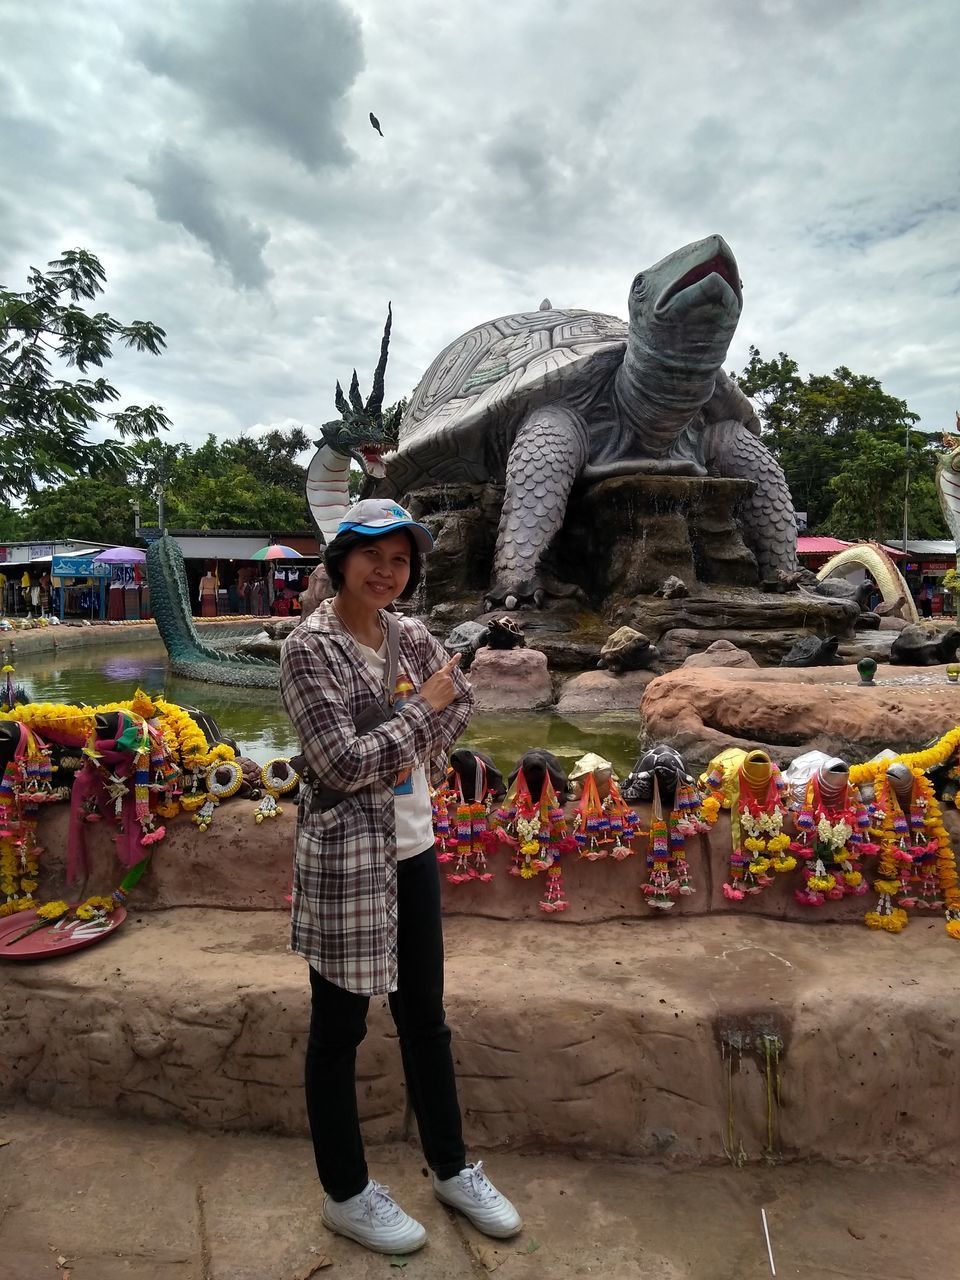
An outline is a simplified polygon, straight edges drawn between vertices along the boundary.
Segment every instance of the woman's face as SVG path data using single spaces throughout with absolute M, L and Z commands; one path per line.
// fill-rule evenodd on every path
M 411 548 L 408 536 L 401 531 L 378 538 L 371 538 L 368 543 L 357 547 L 344 560 L 342 568 L 344 583 L 340 593 L 369 608 L 377 609 L 385 607 L 394 601 L 404 589 L 409 579 L 411 560 Z

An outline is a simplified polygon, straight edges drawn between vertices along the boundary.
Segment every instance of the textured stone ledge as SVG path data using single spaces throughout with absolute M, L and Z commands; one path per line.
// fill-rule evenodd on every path
M 960 974 L 940 923 L 914 924 L 897 939 L 839 927 L 811 930 L 759 920 L 714 918 L 700 921 L 662 920 L 651 930 L 624 923 L 544 933 L 541 926 L 474 920 L 447 923 L 447 998 L 468 1141 L 482 1147 L 539 1145 L 702 1163 L 724 1159 L 724 1148 L 761 1158 L 772 1132 L 774 1151 L 788 1157 L 950 1163 L 960 1143 L 960 1108 L 956 1088 Z M 309 1006 L 305 965 L 286 951 L 286 922 L 276 914 L 179 910 L 132 917 L 115 937 L 83 953 L 35 964 L 6 964 L 0 1000 L 0 1099 L 216 1128 L 305 1132 L 300 1077 Z M 371 1141 L 401 1136 L 405 1127 L 403 1088 L 394 1031 L 382 998 L 376 998 L 357 1066 L 362 1115 Z M 768 1119 L 767 1084 L 756 1038 L 779 1037 L 782 1104 Z

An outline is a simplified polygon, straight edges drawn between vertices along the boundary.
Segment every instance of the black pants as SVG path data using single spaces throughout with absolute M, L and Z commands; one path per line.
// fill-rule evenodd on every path
M 443 953 L 439 874 L 434 849 L 398 863 L 398 990 L 389 996 L 389 1005 L 398 1033 L 406 1085 L 427 1163 L 441 1179 L 457 1175 L 466 1165 L 453 1062 L 443 1003 Z M 305 1070 L 306 1103 L 320 1182 L 333 1200 L 343 1201 L 361 1192 L 369 1181 L 358 1117 L 355 1077 L 356 1049 L 365 1036 L 369 997 L 353 994 L 327 981 L 311 967 L 312 1009 Z

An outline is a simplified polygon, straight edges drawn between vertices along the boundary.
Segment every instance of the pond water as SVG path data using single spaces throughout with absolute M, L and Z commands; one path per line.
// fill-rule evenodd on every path
M 245 754 L 262 763 L 277 755 L 289 756 L 297 751 L 297 740 L 276 691 L 239 689 L 186 680 L 169 673 L 164 646 L 155 644 L 93 646 L 14 657 L 17 684 L 24 686 L 31 701 L 96 704 L 130 698 L 137 687 L 185 705 L 198 706 L 215 717 L 223 732 L 237 741 Z M 554 752 L 568 768 L 586 751 L 593 750 L 611 760 L 622 777 L 636 760 L 638 723 L 636 714 L 618 713 L 569 720 L 550 713 L 527 713 L 512 715 L 475 715 L 462 742 L 490 755 L 502 770 L 509 772 L 523 752 L 537 746 Z

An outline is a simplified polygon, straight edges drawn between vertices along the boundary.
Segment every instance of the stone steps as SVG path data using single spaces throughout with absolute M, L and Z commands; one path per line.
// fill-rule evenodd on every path
M 960 966 L 940 920 L 916 921 L 895 938 L 851 926 L 794 924 L 742 917 L 630 921 L 560 928 L 548 920 L 515 922 L 473 918 L 447 920 L 447 993 L 468 1141 L 483 1148 L 542 1147 L 664 1159 L 691 1164 L 774 1156 L 951 1163 L 960 1137 L 960 1094 L 956 1089 Z M 181 909 L 135 914 L 115 937 L 85 952 L 32 964 L 7 962 L 0 988 L 0 1100 L 186 1123 L 197 1128 L 306 1132 L 300 1082 L 309 1004 L 305 965 L 286 951 L 287 921 L 280 912 Z M 359 1063 L 361 1109 L 371 1141 L 399 1139 L 409 1131 L 395 1037 L 383 998 L 376 998 Z M 780 1045 L 781 1106 L 769 1102 L 764 1046 Z

